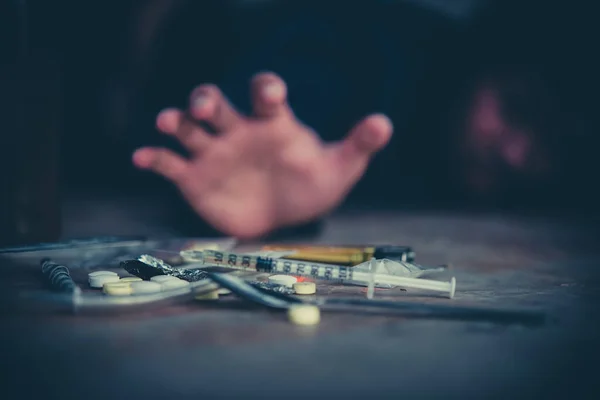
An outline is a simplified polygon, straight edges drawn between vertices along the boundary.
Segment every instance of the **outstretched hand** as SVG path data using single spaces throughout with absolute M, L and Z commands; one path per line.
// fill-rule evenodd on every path
M 160 131 L 176 137 L 191 154 L 187 159 L 165 148 L 140 148 L 133 156 L 133 162 L 139 168 L 152 170 L 173 182 L 195 211 L 208 222 L 224 233 L 240 238 L 254 238 L 278 228 L 309 221 L 329 211 L 339 204 L 364 173 L 372 155 L 386 145 L 392 134 L 391 122 L 384 115 L 372 115 L 358 123 L 341 142 L 323 143 L 315 133 L 297 120 L 287 103 L 287 87 L 277 75 L 266 73 L 257 75 L 251 83 L 253 116 L 243 116 L 234 109 L 217 87 L 210 85 L 201 85 L 192 92 L 188 110 L 166 109 L 157 116 L 157 126 Z M 209 133 L 199 122 L 207 124 L 216 134 Z

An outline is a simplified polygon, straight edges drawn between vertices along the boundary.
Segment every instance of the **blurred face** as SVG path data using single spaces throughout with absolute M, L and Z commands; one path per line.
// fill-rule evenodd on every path
M 486 83 L 477 88 L 468 115 L 464 138 L 461 142 L 459 151 L 462 161 L 462 178 L 467 187 L 477 194 L 486 195 L 496 194 L 520 187 L 532 187 L 539 183 L 547 174 L 550 167 L 546 153 L 540 140 L 530 128 L 519 127 L 509 123 L 503 115 L 503 105 L 499 93 L 494 84 Z

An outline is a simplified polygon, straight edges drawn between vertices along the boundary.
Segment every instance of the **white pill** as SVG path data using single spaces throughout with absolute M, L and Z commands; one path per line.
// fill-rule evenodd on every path
M 159 283 L 148 281 L 140 281 L 136 282 L 131 282 L 131 286 L 133 294 L 148 294 L 157 293 L 161 291 L 161 286 Z
M 288 310 L 288 317 L 291 322 L 297 325 L 317 325 L 320 321 L 320 311 L 318 307 L 310 305 L 292 305 Z
M 268 278 L 269 283 L 271 283 L 290 287 L 294 286 L 292 285 L 297 282 L 297 278 L 287 275 L 273 275 Z
M 94 288 L 102 288 L 105 283 L 112 282 L 116 282 L 120 281 L 118 275 L 97 275 L 89 278 L 89 285 Z
M 130 283 L 118 281 L 119 282 L 108 282 L 103 285 L 103 292 L 108 295 L 115 296 L 126 296 L 132 294 L 132 289 Z
M 218 300 L 219 298 L 219 291 L 217 290 L 215 290 L 208 293 L 203 294 L 195 296 L 195 299 L 200 301 L 213 300 Z
M 133 276 L 131 277 L 124 277 L 120 279 L 120 282 L 131 282 L 142 281 L 142 279 L 138 277 L 133 277 Z
M 217 293 L 220 295 L 227 295 L 232 293 L 229 289 L 223 288 L 219 288 L 221 289 L 218 289 Z
M 298 282 L 293 284 L 293 289 L 294 287 L 295 294 L 302 295 L 311 295 L 316 293 L 316 284 L 313 282 Z
M 169 275 L 158 275 L 150 278 L 151 281 L 159 283 L 162 283 L 169 280 L 175 280 L 179 279 L 179 278 Z
M 190 283 L 184 280 L 178 279 L 170 279 L 172 280 L 167 280 L 161 283 L 161 289 L 162 291 L 166 291 L 175 289 L 179 289 L 190 285 Z
M 110 271 L 95 271 L 88 274 L 88 276 L 89 278 L 98 276 L 103 275 L 107 275 L 118 276 L 118 274 L 114 272 Z

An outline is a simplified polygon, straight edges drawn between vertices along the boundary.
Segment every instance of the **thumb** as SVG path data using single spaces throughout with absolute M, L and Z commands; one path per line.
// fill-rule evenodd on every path
M 346 160 L 350 161 L 357 158 L 363 159 L 367 159 L 387 145 L 391 137 L 393 129 L 391 121 L 384 114 L 374 114 L 365 118 L 354 127 L 340 145 L 341 145 L 341 157 Z
M 391 137 L 393 128 L 390 120 L 386 116 L 379 114 L 374 114 L 364 119 L 354 127 L 343 141 L 336 144 L 330 148 L 333 163 L 331 171 L 334 172 L 334 178 L 335 184 L 340 186 L 344 191 L 349 190 L 363 175 L 367 167 L 371 156 L 384 147 L 389 141 Z

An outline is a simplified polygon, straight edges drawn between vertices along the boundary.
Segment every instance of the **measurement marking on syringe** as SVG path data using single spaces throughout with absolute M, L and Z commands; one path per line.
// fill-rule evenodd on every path
M 295 275 L 308 276 L 315 278 L 330 280 L 351 279 L 352 277 L 352 272 L 349 267 L 335 266 L 331 265 L 299 263 L 291 261 L 276 260 L 270 259 L 263 259 L 256 264 L 260 265 L 271 264 L 265 270 L 272 272 Z
M 213 264 L 226 266 L 239 269 L 250 269 L 273 274 L 278 273 L 282 274 L 308 276 L 317 279 L 322 279 L 338 281 L 348 281 L 371 282 L 413 288 L 447 292 L 451 299 L 454 295 L 456 284 L 454 277 L 448 282 L 444 282 L 395 276 L 364 271 L 356 270 L 351 267 L 317 263 L 306 263 L 287 260 L 242 255 L 206 250 L 200 254 L 200 260 L 206 264 Z

